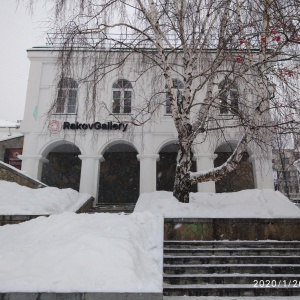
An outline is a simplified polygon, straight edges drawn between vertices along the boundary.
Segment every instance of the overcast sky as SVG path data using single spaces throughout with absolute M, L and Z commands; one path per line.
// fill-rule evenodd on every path
M 23 4 L 17 7 L 15 0 L 0 0 L 1 4 L 0 15 L 0 40 L 1 44 L 0 61 L 0 82 L 1 86 L 0 101 L 0 119 L 12 121 L 22 120 L 25 106 L 27 84 L 29 69 L 29 61 L 27 57 L 26 49 L 36 46 L 46 45 L 46 38 L 44 32 L 46 27 L 45 20 L 46 13 L 44 8 L 38 7 L 35 11 L 34 15 L 30 16 Z

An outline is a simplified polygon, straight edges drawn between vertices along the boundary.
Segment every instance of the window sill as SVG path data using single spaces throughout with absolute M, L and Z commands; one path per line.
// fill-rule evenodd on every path
M 57 116 L 64 115 L 68 115 L 75 116 L 78 114 L 76 113 L 54 113 L 51 115 L 59 115 Z
M 111 113 L 108 115 L 116 115 L 121 116 L 119 115 L 126 116 L 133 116 L 133 113 Z

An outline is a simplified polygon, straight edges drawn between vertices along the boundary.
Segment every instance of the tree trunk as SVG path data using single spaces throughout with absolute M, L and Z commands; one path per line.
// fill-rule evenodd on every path
M 192 163 L 191 158 L 192 160 L 192 154 L 190 145 L 186 143 L 181 143 L 179 140 L 179 146 L 180 148 L 178 152 L 177 159 L 177 163 L 175 177 L 174 187 L 173 192 L 173 196 L 179 200 L 181 202 L 185 203 L 189 203 L 189 191 L 191 186 L 190 175 L 190 171 Z

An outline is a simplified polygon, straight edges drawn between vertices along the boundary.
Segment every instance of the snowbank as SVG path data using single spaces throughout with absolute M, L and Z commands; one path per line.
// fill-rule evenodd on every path
M 91 196 L 87 194 L 83 194 L 71 189 L 60 189 L 52 187 L 47 187 L 39 189 L 33 189 L 10 182 L 0 180 L 0 215 L 44 215 L 61 213 L 65 211 L 69 211 L 74 212 L 78 210 Z
M 48 217 L 42 217 L 17 225 L 8 225 L 0 227 L 0 292 L 153 292 L 162 292 L 162 269 L 163 219 L 146 212 L 127 215 L 99 214 L 85 214 L 65 213 Z
M 167 218 L 179 218 L 183 217 L 192 218 L 300 218 L 300 210 L 283 195 L 280 192 L 266 189 L 264 190 L 253 189 L 232 193 L 190 193 L 190 203 L 186 204 L 180 203 L 173 197 L 171 192 L 162 191 L 142 194 L 139 198 L 135 208 L 135 212 L 149 211 L 155 214 L 162 214 Z

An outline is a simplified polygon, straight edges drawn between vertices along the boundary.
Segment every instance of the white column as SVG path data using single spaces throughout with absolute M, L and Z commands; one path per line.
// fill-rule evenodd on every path
M 217 156 L 216 154 L 210 153 L 195 153 L 193 158 L 196 158 L 197 167 L 197 171 L 207 171 L 214 168 L 214 160 Z M 215 193 L 215 183 L 214 181 L 210 181 L 208 182 L 199 183 L 197 184 L 198 188 L 198 192 L 206 192 Z
M 30 176 L 38 180 L 41 180 L 42 170 L 43 163 L 48 163 L 49 161 L 41 155 L 18 155 L 18 158 L 22 160 L 22 171 L 23 171 Z
M 98 156 L 80 155 L 77 156 L 82 160 L 80 183 L 80 185 L 79 192 L 83 193 L 87 193 L 91 195 L 95 198 L 95 200 L 94 204 L 97 204 L 99 185 L 100 163 L 105 160 L 104 159 L 102 155 Z
M 156 191 L 156 163 L 159 159 L 159 155 L 158 154 L 150 155 L 142 155 L 140 154 L 136 156 L 140 162 L 140 194 L 143 193 Z
M 274 183 L 272 165 L 271 159 L 266 159 L 268 158 L 258 155 L 252 155 L 249 159 L 252 163 L 253 167 L 253 171 L 255 184 L 255 188 L 260 189 L 274 189 Z

